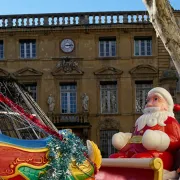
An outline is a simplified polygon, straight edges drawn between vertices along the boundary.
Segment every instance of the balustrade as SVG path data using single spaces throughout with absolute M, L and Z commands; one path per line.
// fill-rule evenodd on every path
M 54 124 L 65 123 L 78 123 L 82 124 L 84 123 L 88 123 L 88 116 L 85 114 L 55 114 L 51 113 L 49 114 L 48 115 L 48 116 L 50 119 Z
M 0 28 L 5 28 L 20 27 L 18 28 L 27 27 L 33 27 L 60 26 L 65 26 L 84 25 L 88 25 L 109 24 L 119 24 L 132 23 L 130 24 L 137 23 L 149 23 L 149 17 L 147 12 L 145 11 L 127 11 L 122 12 L 98 12 L 76 13 L 64 13 L 44 14 L 40 14 L 8 15 L 1 15 L 0 18 Z

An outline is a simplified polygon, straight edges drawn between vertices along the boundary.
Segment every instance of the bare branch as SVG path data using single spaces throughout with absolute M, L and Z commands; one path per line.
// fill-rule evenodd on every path
M 149 13 L 150 19 L 155 30 L 158 36 L 160 36 L 161 39 L 166 49 L 169 53 L 172 59 L 179 74 L 180 74 L 180 28 L 179 28 L 174 15 L 173 12 L 172 8 L 168 0 L 143 0 L 143 1 L 146 6 Z

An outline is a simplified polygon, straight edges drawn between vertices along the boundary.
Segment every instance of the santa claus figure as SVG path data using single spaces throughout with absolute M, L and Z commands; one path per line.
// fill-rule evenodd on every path
M 173 100 L 169 92 L 163 88 L 157 87 L 149 91 L 147 99 L 147 103 L 143 112 L 143 115 L 138 118 L 135 124 L 135 129 L 133 133 L 126 133 L 120 132 L 116 134 L 112 137 L 112 143 L 115 148 L 119 150 L 119 153 L 113 154 L 109 158 L 149 158 L 158 157 L 162 159 L 165 170 L 171 170 L 173 163 L 173 155 L 180 147 L 180 126 L 178 122 L 174 116 L 173 110 L 180 110 L 179 106 L 174 104 Z

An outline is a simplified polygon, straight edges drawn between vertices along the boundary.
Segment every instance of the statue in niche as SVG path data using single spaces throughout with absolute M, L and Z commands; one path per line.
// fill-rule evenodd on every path
M 53 94 L 50 94 L 47 101 L 48 107 L 49 112 L 53 112 L 55 108 L 55 100 L 53 96 L 51 95 Z
M 83 112 L 88 112 L 89 110 L 89 98 L 87 94 L 85 93 L 83 93 L 82 98 L 82 106 Z

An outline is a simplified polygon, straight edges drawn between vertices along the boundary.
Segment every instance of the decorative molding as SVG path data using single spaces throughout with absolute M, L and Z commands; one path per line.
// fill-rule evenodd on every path
M 63 57 L 58 63 L 55 69 L 52 73 L 53 76 L 69 75 L 83 75 L 84 73 L 83 71 L 79 69 L 78 62 L 74 60 L 76 59 L 69 57 Z
M 0 68 L 0 77 L 7 77 L 11 74 L 9 72 L 5 70 Z
M 105 67 L 103 68 L 102 68 L 94 72 L 95 75 L 101 76 L 104 75 L 102 76 L 108 75 L 112 75 L 110 76 L 116 75 L 120 75 L 124 72 L 123 71 L 113 67 Z
M 139 65 L 135 67 L 130 70 L 129 73 L 133 76 L 142 76 L 146 75 L 151 76 L 156 76 L 158 74 L 158 70 L 154 67 L 150 65 Z
M 116 120 L 111 118 L 107 118 L 105 119 L 101 119 L 99 122 L 99 130 L 115 129 L 118 129 L 119 131 L 120 125 L 119 120 Z
M 23 68 L 13 73 L 14 76 L 17 77 L 21 77 L 36 76 L 42 76 L 43 74 L 43 73 L 32 68 L 26 67 L 24 68 Z

